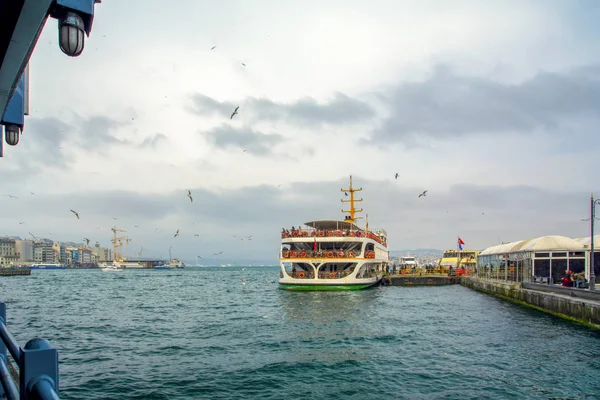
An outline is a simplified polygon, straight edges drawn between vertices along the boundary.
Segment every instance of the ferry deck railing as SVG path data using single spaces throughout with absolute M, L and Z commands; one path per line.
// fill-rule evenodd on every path
M 0 399 L 19 400 L 36 400 L 40 399 L 59 400 L 59 386 L 58 353 L 46 339 L 35 338 L 28 341 L 24 348 L 20 347 L 6 326 L 6 303 L 0 302 L 0 357 Z M 18 365 L 18 389 L 9 369 L 8 352 Z

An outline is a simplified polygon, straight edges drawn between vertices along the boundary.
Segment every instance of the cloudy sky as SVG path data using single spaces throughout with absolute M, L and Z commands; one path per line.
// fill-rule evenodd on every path
M 600 6 L 596 1 L 335 1 L 219 1 L 179 0 L 175 9 L 155 0 L 105 1 L 97 5 L 92 33 L 80 58 L 69 58 L 57 48 L 57 21 L 48 20 L 31 59 L 31 110 L 20 145 L 6 149 L 0 168 L 3 195 L 0 199 L 0 235 L 43 236 L 58 240 L 79 240 L 84 236 L 108 246 L 114 222 L 131 237 L 130 254 L 146 248 L 145 256 L 167 256 L 170 245 L 175 257 L 191 260 L 223 250 L 222 262 L 276 261 L 281 228 L 321 218 L 342 218 L 340 193 L 351 173 L 362 194 L 371 225 L 387 229 L 391 249 L 454 248 L 459 234 L 470 248 L 480 249 L 500 242 L 552 234 L 576 237 L 588 235 L 589 192 L 599 192 L 600 142 L 600 54 L 598 45 Z M 252 241 L 241 241 L 232 236 L 254 235 Z M 70 207 L 81 212 L 79 221 L 69 211 Z M 192 204 L 186 197 L 188 188 L 195 196 Z M 230 121 L 230 113 L 239 105 L 239 113 Z M 428 189 L 426 199 L 416 195 Z

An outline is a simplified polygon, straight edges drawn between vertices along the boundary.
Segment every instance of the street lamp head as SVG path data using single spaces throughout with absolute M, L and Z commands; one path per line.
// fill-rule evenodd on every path
M 18 144 L 20 136 L 20 127 L 17 125 L 12 124 L 9 124 L 5 125 L 5 140 L 8 145 L 14 146 Z
M 83 19 L 76 12 L 68 12 L 58 20 L 59 28 L 59 44 L 62 51 L 69 56 L 76 57 L 80 55 L 84 48 L 84 41 L 85 27 Z

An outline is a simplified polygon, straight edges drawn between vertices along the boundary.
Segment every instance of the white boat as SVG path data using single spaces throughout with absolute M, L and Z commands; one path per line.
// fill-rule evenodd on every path
M 367 217 L 366 225 L 364 229 L 356 224 L 355 214 L 364 211 L 355 209 L 355 203 L 363 201 L 354 199 L 354 193 L 363 190 L 352 188 L 352 178 L 350 175 L 350 189 L 341 189 L 349 199 L 341 201 L 350 203 L 350 209 L 341 211 L 350 213 L 343 221 L 335 220 L 322 220 L 306 222 L 303 227 L 284 229 L 281 234 L 280 273 L 279 285 L 281 289 L 292 290 L 356 290 L 369 288 L 379 284 L 386 266 L 390 260 L 387 244 L 387 234 L 384 229 L 369 230 Z
M 398 263 L 400 268 L 416 268 L 418 267 L 418 263 L 415 258 L 414 256 L 403 256 L 405 257 L 400 257 Z
M 124 271 L 125 267 L 118 262 L 114 261 L 110 263 L 103 263 L 99 264 L 99 266 L 103 272 L 113 272 Z

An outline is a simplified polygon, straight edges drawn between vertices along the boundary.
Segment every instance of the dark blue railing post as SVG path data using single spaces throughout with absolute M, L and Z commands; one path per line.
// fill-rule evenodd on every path
M 11 346 L 10 339 L 14 340 L 6 328 L 6 305 L 4 302 L 0 302 L 0 379 L 1 383 L 0 390 L 0 398 L 5 398 L 13 400 L 16 400 L 20 397 L 15 383 L 10 373 L 8 366 L 8 352 L 9 348 L 6 343 L 10 346 L 11 354 L 17 346 Z M 18 349 L 17 356 L 20 352 L 20 349 Z
M 22 351 L 21 361 L 19 366 L 20 372 L 20 392 L 22 400 L 53 399 L 58 399 L 59 385 L 58 353 L 46 339 L 35 338 L 27 342 Z

